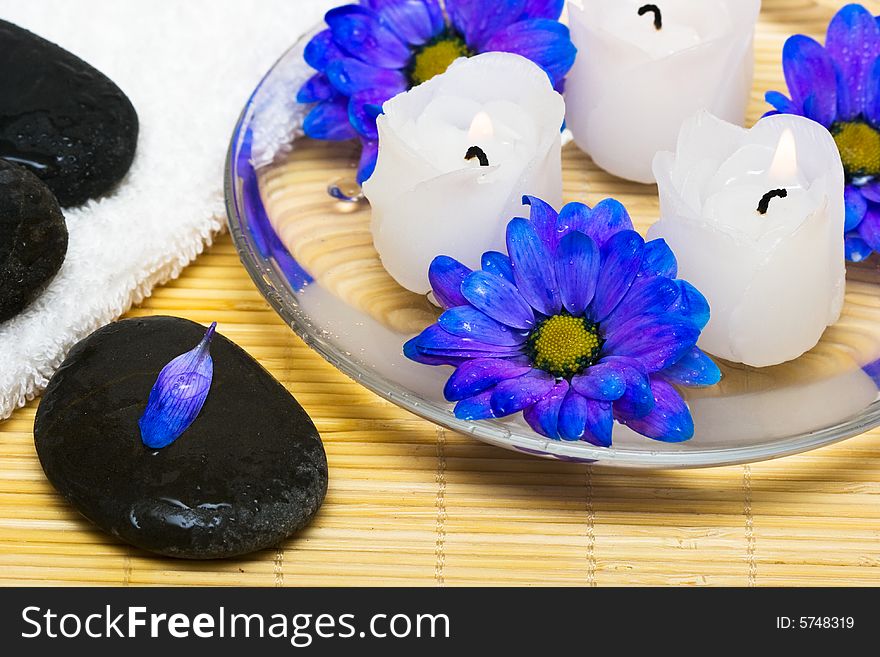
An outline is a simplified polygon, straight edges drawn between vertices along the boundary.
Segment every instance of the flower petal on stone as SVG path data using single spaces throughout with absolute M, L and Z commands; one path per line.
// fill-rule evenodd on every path
M 569 383 L 563 379 L 543 398 L 523 412 L 524 418 L 533 429 L 538 433 L 554 440 L 560 439 L 559 426 L 559 418 L 562 405 L 569 390 Z
M 549 76 L 554 88 L 559 86 L 573 66 L 577 53 L 577 49 L 572 42 L 569 28 L 556 20 L 538 18 L 521 21 L 498 30 L 479 50 L 484 51 L 498 51 L 518 54 L 538 64 Z
M 423 45 L 435 37 L 442 31 L 444 24 L 441 20 L 438 26 L 437 19 L 438 14 L 442 20 L 442 10 L 436 0 L 366 0 L 366 5 L 376 11 L 383 23 L 398 35 L 405 42 L 415 46 Z
M 461 287 L 466 277 L 472 273 L 470 269 L 453 258 L 446 256 L 438 256 L 431 262 L 428 275 L 435 299 L 445 309 L 467 305 L 468 301 L 461 292 Z
M 554 377 L 542 371 L 533 370 L 527 374 L 518 378 L 505 380 L 495 387 L 491 398 L 491 407 L 496 417 L 504 417 L 518 412 L 538 402 L 554 389 L 556 383 Z
M 556 279 L 554 263 L 551 253 L 531 223 L 524 219 L 514 219 L 507 226 L 507 246 L 513 268 L 514 276 L 520 294 L 533 308 L 548 316 L 559 312 L 561 308 L 561 301 Z
M 603 401 L 614 401 L 621 398 L 626 391 L 626 381 L 621 371 L 611 363 L 605 362 L 588 367 L 583 373 L 572 378 L 571 387 L 578 393 L 588 399 Z
M 479 271 L 467 276 L 461 286 L 461 291 L 467 302 L 497 321 L 516 329 L 530 329 L 535 323 L 533 310 L 525 300 L 514 285 L 502 278 L 491 273 Z
M 143 443 L 151 449 L 160 449 L 174 442 L 188 429 L 198 416 L 207 398 L 213 378 L 213 363 L 210 353 L 210 347 L 216 328 L 216 321 L 207 330 L 201 341 L 194 349 L 171 360 L 161 371 L 150 393 L 146 408 L 138 423 Z
M 392 69 L 403 69 L 410 63 L 411 51 L 395 33 L 384 24 L 373 10 L 359 5 L 349 4 L 331 10 L 325 15 L 325 20 L 332 32 L 336 44 L 349 55 L 376 66 Z
M 515 330 L 489 317 L 472 306 L 466 305 L 448 310 L 441 315 L 438 323 L 444 330 L 453 335 L 473 339 L 490 344 L 505 346 L 518 346 L 524 344 L 527 336 L 524 332 Z
M 565 236 L 560 242 L 555 255 L 555 272 L 562 304 L 569 313 L 575 316 L 582 316 L 593 299 L 596 291 L 601 263 L 601 257 L 598 246 L 589 236 L 579 232 L 573 232 Z
M 603 348 L 603 354 L 611 356 L 624 356 L 637 360 L 646 371 L 651 373 L 660 371 L 679 361 L 684 355 L 694 347 L 700 335 L 700 329 L 688 320 L 674 318 L 638 317 L 625 324 L 609 336 Z
M 484 43 L 493 35 L 503 28 L 514 23 L 523 15 L 526 5 L 526 0 L 493 0 L 489 2 L 482 0 L 446 0 L 445 4 L 447 12 L 454 27 L 461 33 L 472 50 L 485 51 L 490 49 L 483 47 Z
M 867 107 L 868 96 L 872 93 L 869 86 L 874 65 L 880 52 L 880 29 L 873 15 L 861 5 L 851 4 L 841 9 L 832 19 L 828 29 L 825 48 L 830 57 L 841 73 L 840 78 L 849 94 L 838 98 L 838 105 L 841 111 L 840 119 L 851 120 L 864 113 Z
M 532 370 L 527 364 L 518 364 L 514 361 L 499 359 L 475 359 L 461 364 L 447 382 L 444 391 L 445 398 L 450 402 L 463 400 L 474 396 L 506 380 L 520 377 Z
M 678 267 L 676 258 L 673 252 L 664 239 L 655 239 L 645 244 L 645 248 L 642 265 L 639 273 L 639 277 L 651 276 L 661 276 L 673 279 L 677 276 Z
M 711 358 L 695 346 L 691 351 L 688 352 L 678 361 L 658 374 L 668 382 L 689 387 L 704 387 L 716 385 L 721 379 L 721 371 Z
M 309 137 L 315 139 L 337 141 L 343 141 L 356 138 L 357 134 L 349 119 L 348 108 L 348 98 L 336 98 L 317 104 L 309 113 L 304 120 L 303 127 L 304 133 Z
M 859 189 L 852 185 L 847 185 L 845 191 L 845 231 L 854 230 L 861 222 L 865 216 L 868 208 L 867 200 Z
M 678 443 L 686 441 L 693 437 L 695 429 L 693 420 L 689 409 L 677 391 L 669 384 L 661 380 L 652 378 L 651 385 L 656 404 L 653 411 L 643 418 L 631 418 L 618 416 L 618 420 L 635 431 L 652 439 L 668 443 Z
M 500 276 L 511 284 L 515 284 L 513 268 L 509 257 L 499 252 L 491 251 L 483 254 L 481 261 L 481 266 L 484 271 Z
M 602 263 L 595 296 L 590 311 L 592 318 L 599 322 L 607 318 L 628 293 L 640 270 L 644 251 L 644 241 L 638 233 L 628 230 L 617 233 L 609 238 L 602 249 Z
M 824 48 L 812 38 L 802 35 L 795 35 L 787 40 L 783 49 L 783 64 L 786 80 L 794 103 L 803 107 L 806 116 L 830 128 L 837 115 L 837 79 L 833 63 Z

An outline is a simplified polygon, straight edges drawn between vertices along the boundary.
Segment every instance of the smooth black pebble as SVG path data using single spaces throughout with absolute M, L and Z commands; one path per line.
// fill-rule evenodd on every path
M 178 440 L 162 450 L 150 450 L 142 444 L 138 422 L 159 372 L 173 358 L 192 349 L 204 336 L 204 326 L 179 318 L 155 317 L 121 321 L 104 327 L 75 346 L 45 391 L 35 422 L 35 443 L 42 466 L 51 483 L 76 509 L 102 529 L 138 547 L 167 556 L 196 559 L 233 557 L 274 546 L 306 525 L 321 506 L 327 490 L 327 462 L 322 442 L 312 421 L 288 391 L 243 350 L 218 333 L 213 340 L 214 379 L 206 402 L 198 418 Z
M 49 186 L 63 207 L 75 206 L 105 194 L 124 177 L 132 163 L 136 151 L 139 124 L 136 112 L 128 98 L 109 78 L 66 50 L 13 24 L 0 20 L 0 158 L 26 166 Z
M 22 167 L 0 160 L 0 322 L 10 319 L 25 308 L 38 296 L 59 270 L 66 256 L 68 244 L 68 233 L 64 217 L 56 199 L 48 188 L 35 176 Z

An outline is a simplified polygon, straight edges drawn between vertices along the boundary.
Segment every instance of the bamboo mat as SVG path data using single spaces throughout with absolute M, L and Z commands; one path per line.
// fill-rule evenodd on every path
M 0 585 L 482 585 L 880 585 L 880 430 L 806 455 L 748 466 L 686 472 L 628 472 L 539 460 L 490 447 L 435 427 L 382 400 L 347 379 L 302 344 L 261 299 L 238 260 L 228 236 L 223 238 L 175 282 L 163 287 L 129 316 L 172 314 L 202 322 L 219 321 L 222 332 L 248 350 L 291 390 L 315 420 L 325 440 L 331 475 L 329 495 L 315 522 L 294 540 L 244 560 L 198 563 L 160 559 L 121 544 L 89 526 L 56 495 L 39 468 L 31 434 L 36 401 L 0 425 Z M 794 31 L 820 35 L 840 1 L 765 0 L 757 47 L 756 88 L 751 114 L 752 121 L 762 113 L 761 91 L 781 88 L 780 50 L 786 36 Z M 592 168 L 582 192 L 588 203 L 614 194 L 642 216 L 656 215 L 655 189 L 619 182 Z M 867 4 L 880 14 L 880 1 Z

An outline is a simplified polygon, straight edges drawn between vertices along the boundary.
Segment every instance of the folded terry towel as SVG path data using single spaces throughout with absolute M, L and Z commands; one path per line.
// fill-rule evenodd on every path
M 314 26 L 337 0 L 125 0 L 27 0 L 0 0 L 0 16 L 64 47 L 109 76 L 131 98 L 141 121 L 137 157 L 126 179 L 110 196 L 64 212 L 70 232 L 69 252 L 63 268 L 43 295 L 22 314 L 0 325 L 0 420 L 41 392 L 71 346 L 94 330 L 113 320 L 151 293 L 153 287 L 179 275 L 225 225 L 223 174 L 226 151 L 237 116 L 262 75 L 296 38 Z

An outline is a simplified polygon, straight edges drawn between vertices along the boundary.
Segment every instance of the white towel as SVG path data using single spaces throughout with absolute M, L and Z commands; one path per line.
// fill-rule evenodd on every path
M 257 83 L 285 49 L 321 20 L 325 11 L 340 0 L 75 0 L 0 0 L 0 16 L 64 47 L 110 77 L 129 96 L 140 118 L 140 135 L 136 159 L 127 177 L 110 196 L 64 212 L 71 238 L 65 266 L 40 298 L 20 315 L 0 325 L 0 420 L 41 392 L 72 346 L 97 328 L 113 320 L 150 294 L 153 287 L 177 276 L 225 226 L 223 179 L 225 156 L 237 116 Z

